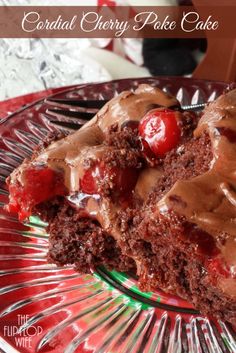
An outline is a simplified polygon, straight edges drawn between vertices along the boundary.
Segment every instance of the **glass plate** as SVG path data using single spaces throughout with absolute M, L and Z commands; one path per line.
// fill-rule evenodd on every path
M 48 132 L 58 128 L 50 122 L 49 116 L 50 100 L 35 103 L 19 112 L 0 122 L 0 242 L 0 347 L 4 352 L 37 353 L 83 353 L 105 352 L 115 353 L 236 353 L 236 336 L 231 326 L 220 321 L 215 321 L 209 317 L 203 317 L 188 303 L 180 298 L 168 295 L 158 290 L 154 293 L 143 293 L 138 290 L 136 279 L 127 274 L 108 271 L 101 267 L 92 275 L 81 275 L 73 271 L 71 267 L 58 268 L 48 264 L 45 257 L 47 250 L 47 236 L 44 223 L 33 216 L 28 224 L 20 224 L 15 216 L 5 212 L 3 207 L 9 197 L 5 185 L 5 179 L 14 168 L 26 157 L 30 156 L 33 149 Z M 107 83 L 80 85 L 53 96 L 58 99 L 107 99 L 126 89 L 134 88 L 142 82 L 157 86 L 174 95 L 184 104 L 194 104 L 214 100 L 227 85 L 219 82 L 212 82 L 173 77 L 175 78 L 154 78 L 112 81 Z M 75 119 L 58 116 L 52 120 L 75 121 Z

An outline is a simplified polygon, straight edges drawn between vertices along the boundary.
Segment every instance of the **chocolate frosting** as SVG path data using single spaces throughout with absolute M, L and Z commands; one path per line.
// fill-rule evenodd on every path
M 142 84 L 133 92 L 129 91 L 125 91 L 120 94 L 116 97 L 112 99 L 101 109 L 93 119 L 82 128 L 86 128 L 89 126 L 98 125 L 103 132 L 108 132 L 107 131 L 111 125 L 116 124 L 120 126 L 126 121 L 140 121 L 143 116 L 149 111 L 154 108 L 161 107 L 178 107 L 179 103 L 174 97 L 170 96 L 166 93 L 155 87 L 146 84 Z
M 213 157 L 209 171 L 201 175 L 188 180 L 184 180 L 178 181 L 166 195 L 159 201 L 159 211 L 164 214 L 171 209 L 182 215 L 184 215 L 188 221 L 196 224 L 202 229 L 209 233 L 214 237 L 224 259 L 231 268 L 231 272 L 236 273 L 236 89 L 221 96 L 215 101 L 207 106 L 202 117 L 199 122 L 194 134 L 197 138 L 205 132 L 209 134 L 211 141 Z M 220 287 L 225 286 L 224 290 L 228 292 L 232 290 L 230 284 L 233 280 L 230 281 L 226 279 L 221 281 Z M 173 200 L 180 200 L 180 202 L 173 202 Z M 224 242 L 222 242 L 222 235 L 224 235 Z M 234 293 L 236 294 L 234 282 Z

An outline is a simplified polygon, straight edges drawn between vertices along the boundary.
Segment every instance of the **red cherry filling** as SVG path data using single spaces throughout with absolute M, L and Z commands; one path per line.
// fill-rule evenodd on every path
M 113 190 L 112 192 L 113 196 L 124 196 L 126 193 L 129 194 L 131 193 L 137 181 L 138 174 L 135 168 L 126 168 L 122 169 L 117 167 L 109 167 L 102 162 L 98 162 L 93 166 L 84 172 L 83 178 L 80 181 L 80 188 L 82 192 L 89 194 L 96 194 L 100 193 L 100 188 L 106 185 L 109 185 L 109 188 Z
M 147 113 L 141 121 L 139 125 L 139 134 L 143 140 L 145 150 L 145 143 L 147 144 L 156 157 L 163 157 L 167 152 L 176 147 L 179 142 L 181 133 L 180 127 L 178 125 L 176 117 L 176 112 L 169 109 L 160 110 L 156 109 Z
M 195 250 L 197 254 L 201 256 L 203 255 L 205 259 L 204 264 L 205 269 L 215 278 L 220 275 L 226 278 L 236 278 L 236 267 L 229 266 L 222 257 L 219 249 L 216 245 L 215 239 L 208 233 L 199 228 L 195 225 L 187 224 L 185 230 L 186 234 L 185 235 L 191 242 L 191 244 L 195 244 Z
M 66 195 L 67 191 L 63 180 L 62 174 L 54 171 L 48 168 L 42 167 L 37 167 L 26 169 L 23 173 L 24 185 L 11 183 L 9 185 L 9 191 L 10 195 L 9 199 L 9 203 L 7 207 L 8 211 L 13 212 L 18 212 L 19 220 L 22 221 L 29 217 L 31 215 L 32 209 L 35 205 L 59 195 Z
M 209 272 L 215 276 L 220 275 L 226 278 L 236 278 L 236 272 L 235 274 L 233 270 L 232 272 L 230 266 L 227 265 L 224 260 L 219 257 L 215 257 L 208 260 L 208 262 L 206 266 L 208 271 Z

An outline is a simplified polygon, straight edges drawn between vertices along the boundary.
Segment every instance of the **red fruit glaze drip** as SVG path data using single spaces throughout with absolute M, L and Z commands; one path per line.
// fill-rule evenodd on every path
M 142 139 L 147 143 L 152 151 L 156 157 L 163 157 L 167 152 L 176 147 L 179 142 L 181 133 L 180 127 L 178 125 L 176 117 L 176 112 L 169 109 L 160 110 L 156 109 L 147 113 L 141 121 L 139 125 L 139 134 Z
M 208 271 L 208 272 L 217 277 L 220 275 L 226 278 L 236 278 L 236 274 L 232 272 L 231 271 L 230 266 L 227 265 L 224 260 L 220 257 L 216 257 L 208 260 L 207 264 L 206 262 L 206 267 Z
M 208 273 L 209 273 L 215 278 L 221 276 L 225 278 L 236 278 L 236 273 L 234 273 L 234 268 L 227 265 L 227 264 L 220 254 L 220 249 L 216 245 L 215 239 L 211 235 L 195 226 L 189 224 L 186 228 L 186 236 L 191 242 L 191 244 L 196 244 L 195 252 L 199 255 L 203 255 L 205 259 L 204 262 L 204 266 Z
M 110 168 L 102 162 L 98 162 L 93 166 L 85 171 L 83 178 L 80 181 L 80 188 L 82 192 L 89 194 L 99 194 L 99 189 L 102 185 L 106 181 L 110 183 L 113 190 L 113 196 L 121 196 L 132 191 L 135 186 L 138 177 L 138 173 L 136 169 L 132 168 L 126 168 L 122 169 L 117 167 L 112 167 Z
M 40 203 L 48 200 L 56 196 L 62 196 L 68 194 L 64 183 L 62 174 L 54 171 L 48 168 L 42 167 L 37 167 L 35 168 L 30 168 L 24 171 L 23 177 L 24 179 L 24 186 L 18 183 L 10 183 L 8 184 L 10 196 L 9 199 L 9 203 L 7 206 L 7 210 L 11 212 L 17 212 L 20 221 L 27 219 L 31 215 L 33 207 Z
M 216 256 L 219 254 L 219 250 L 217 246 L 216 245 L 215 239 L 208 233 L 203 230 L 192 224 L 188 224 L 185 228 L 185 231 L 187 239 L 192 243 L 190 244 L 195 244 L 195 249 L 197 254 L 209 257 L 211 258 Z

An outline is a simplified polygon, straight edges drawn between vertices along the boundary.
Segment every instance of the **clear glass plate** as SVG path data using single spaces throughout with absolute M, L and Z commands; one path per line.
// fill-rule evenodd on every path
M 227 324 L 208 317 L 203 317 L 188 303 L 180 298 L 168 295 L 158 290 L 154 293 L 143 293 L 138 290 L 136 279 L 128 274 L 107 271 L 100 267 L 94 275 L 80 275 L 70 267 L 59 268 L 48 264 L 45 257 L 47 250 L 47 236 L 44 223 L 33 216 L 28 224 L 20 224 L 14 214 L 8 214 L 3 208 L 9 196 L 5 186 L 5 179 L 14 168 L 26 157 L 30 156 L 34 148 L 49 132 L 58 128 L 50 122 L 48 110 L 51 106 L 49 100 L 37 102 L 0 122 L 0 242 L 0 347 L 6 352 L 34 353 L 38 352 L 63 353 L 103 353 L 236 353 L 236 335 L 232 327 Z M 115 81 L 111 82 L 78 86 L 54 95 L 58 99 L 107 99 L 124 90 L 136 87 L 140 83 L 145 82 L 155 85 L 176 96 L 184 104 L 195 104 L 212 100 L 221 93 L 226 86 L 224 83 L 203 81 L 174 77 L 176 78 L 153 78 Z M 74 119 L 57 116 L 56 119 L 69 122 Z

